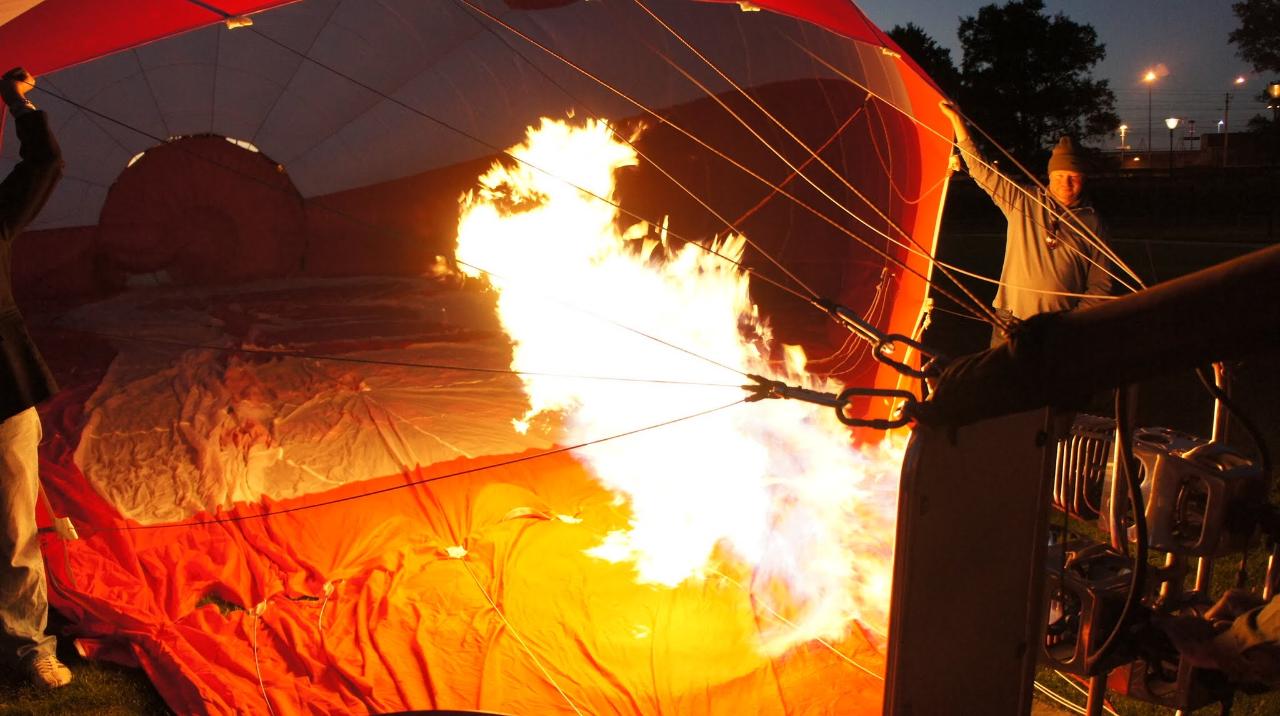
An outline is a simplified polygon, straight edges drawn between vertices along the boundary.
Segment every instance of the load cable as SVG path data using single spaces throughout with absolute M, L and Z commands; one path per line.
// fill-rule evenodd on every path
M 114 118 L 108 116 L 54 92 L 41 87 L 41 91 L 48 95 L 88 113 L 95 115 L 150 138 L 159 143 L 164 144 L 165 140 Z M 758 276 L 781 289 L 793 295 L 806 301 L 810 299 L 794 290 L 761 276 L 738 262 L 692 240 L 676 237 L 681 240 L 704 249 L 710 253 L 728 261 L 754 276 Z M 745 374 L 739 370 L 673 345 L 644 333 L 613 322 L 617 326 L 655 340 L 659 342 L 737 373 Z M 231 172 L 253 179 L 259 183 L 276 191 L 287 191 L 280 187 L 272 185 L 254 177 L 250 177 L 236 169 L 225 165 L 196 153 L 187 151 L 188 155 L 201 159 L 205 159 L 214 165 L 225 169 Z M 328 210 L 357 224 L 376 229 L 384 228 L 366 222 L 343 211 L 329 206 L 323 203 L 316 203 L 317 207 Z M 617 203 L 581 188 L 568 181 L 548 173 L 547 175 L 574 187 L 599 200 L 603 201 L 640 220 L 645 221 L 644 217 L 638 217 L 623 209 Z M 492 275 L 496 274 L 480 267 L 470 264 L 465 264 L 474 269 Z
M 411 107 L 397 100 L 379 92 L 371 87 L 364 84 L 355 79 L 348 76 L 324 64 L 314 60 L 311 58 L 271 38 L 259 33 L 255 29 L 255 33 L 267 40 L 308 60 L 358 85 L 387 99 L 387 100 L 392 101 L 426 118 L 441 124 L 446 127 L 462 133 L 463 135 L 492 148 L 493 146 L 486 143 L 482 140 L 466 133 L 452 126 Z M 45 91 L 52 96 L 56 98 L 80 109 L 121 125 L 127 128 L 149 137 L 158 142 L 164 142 L 159 138 L 154 136 L 149 133 L 126 124 L 89 108 L 79 103 L 73 101 L 68 98 L 59 95 L 55 93 L 44 90 Z M 564 181 L 570 185 L 583 191 L 599 200 L 604 201 L 622 210 L 619 205 L 612 201 L 587 190 L 579 187 L 566 180 L 562 179 L 539 168 L 525 161 L 524 163 L 534 169 L 560 181 Z M 886 253 L 880 252 L 886 259 L 895 260 L 895 259 Z M 718 363 L 716 364 L 737 372 L 741 373 L 743 372 Z M 918 273 L 913 270 L 913 271 L 927 282 L 929 281 L 928 277 Z M 912 270 L 911 268 L 904 263 L 898 261 L 903 267 Z M 638 331 L 636 332 L 652 339 L 653 337 Z M 946 295 L 954 301 L 957 300 L 944 292 L 944 295 Z M 472 266 L 472 268 L 476 268 L 477 270 L 484 271 L 484 269 Z M 875 250 L 879 251 L 873 247 L 868 243 L 867 245 Z M 468 0 L 459 0 L 467 4 Z M 506 152 L 502 152 L 508 156 L 513 156 Z M 223 167 L 232 171 L 236 171 L 228 167 Z M 828 217 L 824 217 L 827 221 L 831 221 Z M 519 161 L 524 161 L 517 159 L 519 158 L 511 157 Z M 738 265 L 741 266 L 741 263 L 733 262 Z M 960 301 L 955 302 L 962 305 Z M 212 162 L 215 164 L 220 164 L 216 162 Z M 278 189 L 278 187 L 272 187 Z M 338 212 L 341 214 L 344 212 Z M 695 243 L 695 245 L 701 245 Z M 492 273 L 486 271 L 486 273 Z M 939 288 L 936 285 L 935 288 Z M 654 340 L 658 340 L 655 337 Z
M 885 680 L 884 676 L 865 666 L 839 650 L 827 640 L 821 637 L 814 637 L 814 640 L 845 662 L 853 666 L 867 675 L 882 682 Z M 719 569 L 713 569 L 711 573 L 734 585 L 746 593 L 754 606 L 756 605 L 756 597 L 748 586 L 728 575 Z M 766 603 L 759 603 L 761 607 L 770 615 L 782 623 L 794 629 L 800 629 L 795 623 Z
M 911 113 L 875 92 L 807 48 L 798 45 L 799 49 L 847 81 L 865 91 L 872 97 L 895 110 L 911 121 L 947 143 L 954 146 L 954 138 L 943 134 L 922 121 Z M 1091 237 L 1071 222 L 1063 222 L 1067 227 L 1078 235 L 1088 244 L 1093 245 L 1126 273 L 1133 277 L 1140 287 L 1145 287 L 1140 278 L 1103 242 L 1096 236 Z M 1044 208 L 1059 219 L 1063 218 L 1054 211 L 1052 206 L 1018 182 L 1010 182 L 1016 189 L 1026 195 L 1030 200 Z M 1131 291 L 1138 290 L 1118 277 L 1103 265 L 1091 260 L 1097 266 L 1109 276 Z M 998 171 L 994 165 L 980 157 L 974 157 L 976 162 L 993 170 Z M 1039 181 L 1019 164 L 1018 167 L 1025 173 L 1039 186 Z M 970 122 L 975 129 L 987 137 L 981 127 Z
M 186 349 L 254 355 L 381 366 L 523 376 L 671 385 L 698 387 L 739 388 L 738 384 L 594 375 L 587 375 L 490 368 L 449 364 L 442 364 L 344 356 L 296 351 L 198 343 L 169 339 L 107 333 L 71 328 L 58 328 L 66 331 L 107 340 L 160 345 Z
M 834 219 L 810 205 L 792 193 L 774 184 L 761 175 L 655 111 L 533 38 L 476 5 L 470 0 L 456 0 L 465 4 L 521 39 L 539 49 L 647 114 L 660 123 L 673 129 L 693 142 L 794 203 L 838 231 L 855 240 L 879 256 L 916 276 L 958 305 L 969 308 L 968 304 L 934 282 L 929 276 L 871 243 Z M 922 253 L 871 227 L 890 242 L 910 252 L 916 253 L 933 262 L 930 254 Z M 1004 322 L 993 314 L 984 318 L 992 325 L 1004 327 Z
M 419 479 L 362 493 L 322 501 L 315 503 L 249 514 L 189 522 L 168 523 L 144 525 L 140 524 L 106 527 L 97 531 L 102 532 L 122 532 L 195 527 L 243 522 L 306 511 L 362 499 L 453 478 L 465 476 L 570 452 L 611 441 L 666 427 L 709 415 L 746 403 L 746 398 L 682 417 L 608 436 L 528 455 L 513 458 L 488 465 L 468 468 L 441 475 Z
M 900 235 L 921 250 L 925 250 L 914 237 L 904 230 L 841 174 L 832 167 L 813 149 L 723 71 L 676 30 L 650 9 L 643 0 L 632 1 L 692 53 L 806 152 L 809 159 L 815 161 Z M 651 49 L 729 114 L 761 144 L 779 159 L 796 175 L 817 192 L 850 217 L 875 231 L 880 232 L 868 222 L 857 215 L 809 177 L 723 101 L 706 86 L 656 49 Z M 986 312 L 991 310 L 966 288 L 951 278 L 975 305 Z M 997 318 L 993 311 L 990 318 Z
M 1069 227 L 1075 229 L 1079 235 L 1096 248 L 1116 266 L 1126 273 L 1142 288 L 1146 287 L 1141 278 L 1094 232 L 1085 225 L 1070 207 L 1062 205 L 1065 214 L 1058 214 L 1050 202 L 1039 202 L 1053 217 Z M 1017 158 L 982 127 L 978 125 L 957 109 L 957 113 L 1013 163 L 1015 167 L 1031 180 L 1040 191 L 1047 194 L 1048 190 L 1040 180 L 1023 165 Z M 1035 198 L 1034 194 L 1016 182 L 1011 182 L 1029 197 Z M 1131 290 L 1137 290 L 1113 275 L 1111 276 Z M 1072 219 L 1064 222 L 1063 219 Z
M 876 360 L 895 369 L 899 373 L 909 377 L 922 379 L 933 376 L 935 372 L 927 363 L 919 369 L 912 368 L 904 362 L 890 357 L 896 350 L 898 345 L 904 345 L 937 362 L 944 362 L 948 360 L 945 356 L 910 337 L 900 334 L 887 334 L 881 331 L 848 308 L 829 299 L 821 299 L 814 304 L 825 311 L 836 321 L 873 347 L 873 355 Z
M 267 606 L 268 601 L 264 600 L 257 605 L 251 614 L 253 620 L 252 639 L 252 650 L 255 672 L 263 699 L 271 716 L 275 716 L 275 712 L 266 690 L 259 659 L 258 626 Z
M 583 712 L 578 707 L 569 697 L 560 685 L 534 653 L 529 645 L 481 583 L 470 566 L 466 562 L 464 557 L 458 557 L 457 559 L 506 628 L 514 637 L 542 674 L 575 713 L 583 716 Z
M 738 226 L 746 217 L 731 221 L 714 208 L 668 171 L 658 162 L 644 152 L 629 138 L 619 133 L 611 122 L 604 119 L 579 97 L 551 76 L 523 53 L 511 45 L 488 25 L 480 21 L 473 12 L 468 14 L 478 25 L 532 69 L 537 72 L 552 85 L 558 88 L 570 99 L 586 108 L 588 115 L 605 122 L 614 137 L 634 150 L 640 158 L 656 169 L 665 178 L 704 209 L 731 232 L 740 236 L 807 293 L 808 297 L 791 289 L 792 294 L 803 299 L 820 295 L 798 277 L 788 270 L 768 252 L 751 239 Z M 681 240 L 720 255 L 699 242 L 695 242 L 676 236 Z M 735 260 L 728 260 L 746 271 L 752 271 Z M 470 10 L 477 11 L 475 7 L 461 1 L 459 5 L 468 5 Z M 578 70 L 591 77 L 584 70 Z M 598 83 L 605 83 L 593 77 Z

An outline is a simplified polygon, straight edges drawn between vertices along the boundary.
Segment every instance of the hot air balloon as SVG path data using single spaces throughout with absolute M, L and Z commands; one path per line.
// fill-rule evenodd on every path
M 839 306 L 882 333 L 918 337 L 951 150 L 933 83 L 850 3 L 779 0 L 758 3 L 510 1 L 103 2 L 44 0 L 0 25 L 0 62 L 32 70 L 67 160 L 66 177 L 14 252 L 18 297 L 65 390 L 43 408 L 42 474 L 54 511 L 78 525 L 79 541 L 45 536 L 53 605 L 69 617 L 83 654 L 141 666 L 177 713 L 383 713 L 435 707 L 533 713 L 862 713 L 879 709 L 898 467 L 892 444 L 851 438 L 830 412 L 789 400 L 742 401 L 755 369 L 826 385 L 902 388 L 903 376 L 818 305 Z M 879 398 L 856 407 L 871 415 L 889 409 Z M 578 242 L 587 224 L 610 240 Z

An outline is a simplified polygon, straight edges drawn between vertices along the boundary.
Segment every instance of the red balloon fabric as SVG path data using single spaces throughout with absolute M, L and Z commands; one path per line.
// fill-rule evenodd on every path
M 66 301 L 65 284 L 99 300 L 32 328 L 67 390 L 43 407 L 42 475 L 56 512 L 75 521 L 82 539 L 67 543 L 44 536 L 56 607 L 69 616 L 87 656 L 142 666 L 176 713 L 380 713 L 429 708 L 577 714 L 865 714 L 880 710 L 883 635 L 855 626 L 837 641 L 809 641 L 778 655 L 760 649 L 761 633 L 786 626 L 786 616 L 753 597 L 752 570 L 727 555 L 706 574 L 671 588 L 637 584 L 634 569 L 586 553 L 630 521 L 629 506 L 559 446 L 517 432 L 510 423 L 528 406 L 518 377 L 503 374 L 512 351 L 482 294 L 430 275 L 434 256 L 451 254 L 460 194 L 541 116 L 607 116 L 633 135 L 641 166 L 619 172 L 619 203 L 654 224 L 699 241 L 739 229 L 757 241 L 744 260 L 759 276 L 776 276 L 770 258 L 887 332 L 918 335 L 952 149 L 935 86 L 850 2 L 765 0 L 760 14 L 721 3 L 652 3 L 686 35 L 675 39 L 659 24 L 618 21 L 639 12 L 631 3 L 483 2 L 495 22 L 450 3 L 234 2 L 45 0 L 0 28 L 0 64 L 22 64 L 38 74 L 68 160 L 68 177 L 14 255 L 19 285 L 43 301 Z M 838 357 L 820 369 L 855 385 L 905 386 L 899 373 L 843 346 L 849 336 L 807 303 L 760 280 L 753 295 L 785 339 Z M 684 55 L 684 36 L 712 45 L 728 80 Z M 217 28 L 221 13 L 254 14 L 254 30 Z M 76 267 L 51 255 L 50 246 L 75 252 Z M 448 370 L 449 364 L 493 370 L 490 376 Z

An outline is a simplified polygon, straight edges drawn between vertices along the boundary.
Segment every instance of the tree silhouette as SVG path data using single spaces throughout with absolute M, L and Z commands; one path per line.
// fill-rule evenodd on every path
M 1240 23 L 1240 27 L 1229 34 L 1229 40 L 1238 47 L 1237 53 L 1244 60 L 1251 63 L 1257 72 L 1280 72 L 1280 0 L 1245 0 L 1233 4 L 1232 8 Z
M 887 32 L 890 38 L 928 74 L 949 97 L 958 98 L 960 89 L 961 79 L 960 74 L 953 61 L 950 50 L 942 46 L 922 28 L 909 21 L 905 26 L 897 25 Z
M 1111 133 L 1120 124 L 1115 109 L 1115 97 L 1106 80 L 1093 80 L 1091 69 L 1105 57 L 1105 48 L 1092 25 L 1074 22 L 1062 13 L 1046 15 L 1043 0 L 1012 0 L 1002 5 L 991 4 L 980 8 L 976 15 L 962 18 L 958 33 L 963 50 L 961 103 L 968 116 L 1029 167 L 1038 167 L 1061 135 L 1071 135 L 1081 140 Z

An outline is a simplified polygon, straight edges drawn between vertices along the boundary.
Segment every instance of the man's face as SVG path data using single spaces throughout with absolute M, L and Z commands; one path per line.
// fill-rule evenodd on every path
M 1051 195 L 1062 204 L 1069 207 L 1074 205 L 1082 193 L 1085 182 L 1085 175 L 1079 172 L 1059 170 L 1050 172 L 1049 190 Z

